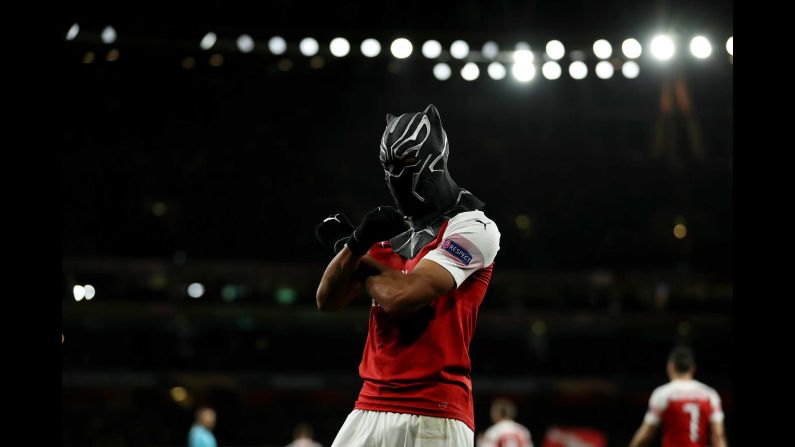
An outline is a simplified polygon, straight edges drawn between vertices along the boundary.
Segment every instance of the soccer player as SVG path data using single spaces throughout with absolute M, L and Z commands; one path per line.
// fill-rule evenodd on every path
M 482 438 L 478 443 L 478 447 L 533 447 L 532 439 L 529 430 L 524 426 L 512 420 L 516 417 L 516 407 L 510 400 L 504 399 L 497 399 L 492 403 L 491 412 L 491 418 L 494 425 L 487 429 Z
M 657 426 L 662 422 L 663 430 L 663 447 L 727 447 L 723 422 L 724 416 L 719 395 L 714 389 L 693 379 L 695 368 L 694 356 L 692 350 L 686 347 L 677 347 L 670 354 L 667 365 L 670 382 L 655 389 L 652 394 L 644 421 L 631 442 L 629 447 L 641 447 L 649 444 L 655 433 Z
M 196 412 L 196 420 L 189 433 L 188 447 L 216 447 L 217 443 L 212 431 L 216 423 L 216 412 L 211 408 L 202 406 L 198 408 Z
M 354 406 L 331 447 L 474 446 L 474 417 L 469 347 L 474 331 L 479 307 L 487 290 L 499 244 L 500 234 L 495 223 L 481 211 L 485 204 L 454 182 L 447 168 L 449 144 L 437 107 L 430 105 L 422 112 L 386 117 L 387 124 L 380 141 L 380 159 L 386 182 L 397 208 L 383 206 L 370 210 L 355 229 L 341 212 L 326 219 L 316 228 L 317 239 L 337 253 L 325 270 L 317 291 L 317 305 L 321 311 L 333 311 L 343 308 L 363 290 L 372 300 L 368 334 L 359 373 L 364 383 Z

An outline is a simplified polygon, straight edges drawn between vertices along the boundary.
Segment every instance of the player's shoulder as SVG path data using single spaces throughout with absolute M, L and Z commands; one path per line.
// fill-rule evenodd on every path
M 508 420 L 510 421 L 506 421 L 510 424 L 511 427 L 521 429 L 526 429 L 526 427 L 522 424 L 514 420 Z
M 718 392 L 712 387 L 704 383 L 699 381 L 693 380 L 695 386 L 699 389 L 705 392 L 712 397 L 716 397 L 718 396 Z
M 652 394 L 659 394 L 668 390 L 673 386 L 673 382 L 669 382 L 658 386 L 653 390 Z
M 446 232 L 467 233 L 490 235 L 495 236 L 499 239 L 500 233 L 497 224 L 489 218 L 480 210 L 460 212 L 448 220 Z
M 475 255 L 479 253 L 483 257 L 484 265 L 488 266 L 493 262 L 500 247 L 500 234 L 495 222 L 490 219 L 480 210 L 459 213 L 450 219 L 444 232 L 444 240 L 443 247 L 447 246 L 448 241 L 453 241 L 456 245 L 460 245 L 467 250 L 474 250 L 471 254 Z
M 519 432 L 523 432 L 527 431 L 526 427 L 514 421 L 510 420 L 503 420 L 496 423 L 487 429 L 487 433 L 490 433 L 496 436 L 500 436 L 506 434 L 511 434 Z
M 710 390 L 714 391 L 714 389 L 710 386 L 706 384 L 703 382 L 696 380 L 692 380 L 693 385 L 699 388 L 706 390 Z
M 487 438 L 489 438 L 493 437 L 498 430 L 497 424 L 494 424 L 488 427 L 485 429 L 484 434 Z
M 529 429 L 524 425 L 520 423 L 515 421 L 511 421 L 512 428 L 517 432 L 529 435 Z
M 664 384 L 657 387 L 653 390 L 651 395 L 653 399 L 658 398 L 664 398 L 671 394 L 677 384 L 674 382 L 669 382 Z
M 499 422 L 492 425 L 485 430 L 484 435 L 485 439 L 492 441 L 496 441 L 502 434 L 504 429 L 500 422 Z

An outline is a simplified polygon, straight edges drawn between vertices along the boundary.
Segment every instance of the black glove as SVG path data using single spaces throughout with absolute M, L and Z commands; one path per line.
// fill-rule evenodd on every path
M 356 255 L 360 256 L 366 253 L 370 248 L 375 243 L 389 239 L 409 229 L 409 227 L 403 216 L 395 208 L 388 206 L 382 206 L 369 211 L 365 216 L 360 224 L 354 231 L 347 242 L 349 249 Z
M 342 213 L 338 213 L 328 217 L 315 227 L 315 235 L 318 241 L 326 248 L 333 251 L 336 254 L 343 248 L 348 238 L 355 229 L 346 216 Z

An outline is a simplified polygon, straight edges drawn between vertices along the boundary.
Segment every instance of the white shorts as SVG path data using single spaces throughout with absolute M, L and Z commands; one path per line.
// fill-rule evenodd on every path
M 331 447 L 474 447 L 474 433 L 465 423 L 454 419 L 434 417 L 400 413 L 369 411 L 354 409 L 347 418 L 336 437 Z

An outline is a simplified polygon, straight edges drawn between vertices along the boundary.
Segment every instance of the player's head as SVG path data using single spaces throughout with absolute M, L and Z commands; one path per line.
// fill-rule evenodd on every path
M 216 412 L 211 408 L 207 406 L 200 406 L 196 412 L 196 423 L 205 427 L 210 430 L 214 428 L 216 424 Z
M 387 114 L 386 119 L 387 125 L 381 139 L 379 159 L 385 171 L 385 180 L 399 210 L 408 217 L 418 219 L 431 214 L 444 212 L 455 204 L 461 190 L 451 178 L 447 166 L 449 151 L 449 142 L 438 111 L 432 103 L 423 112 L 407 113 L 397 116 Z
M 503 398 L 498 398 L 492 403 L 491 410 L 491 418 L 494 423 L 498 422 L 502 420 L 513 420 L 516 416 L 516 408 L 515 404 L 511 401 L 507 399 Z
M 294 440 L 303 439 L 312 439 L 313 435 L 313 429 L 309 424 L 305 423 L 300 423 L 295 426 L 294 431 Z
M 683 346 L 678 346 L 672 350 L 668 358 L 667 366 L 668 374 L 671 379 L 692 377 L 695 371 L 695 360 L 693 352 L 689 347 Z

